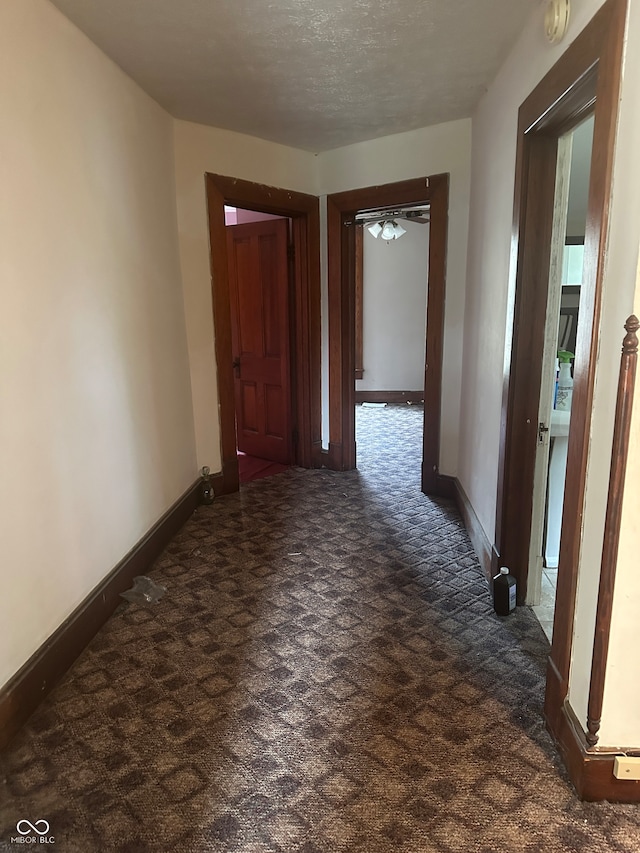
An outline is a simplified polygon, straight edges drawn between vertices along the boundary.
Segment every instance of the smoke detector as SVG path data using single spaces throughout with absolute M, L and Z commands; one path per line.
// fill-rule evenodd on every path
M 551 44 L 555 44 L 561 41 L 567 30 L 569 22 L 570 12 L 570 0 L 547 0 L 544 21 L 545 34 L 548 40 Z

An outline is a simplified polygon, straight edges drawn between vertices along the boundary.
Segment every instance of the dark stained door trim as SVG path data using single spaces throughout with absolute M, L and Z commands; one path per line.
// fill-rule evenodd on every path
M 363 288 L 364 284 L 363 279 L 363 255 L 364 251 L 363 240 L 364 225 L 357 225 L 355 231 L 355 276 L 354 280 L 355 288 L 355 380 L 362 380 L 364 375 L 364 368 L 363 357 L 364 351 L 363 328 L 364 319 L 363 314 Z
M 424 390 L 425 410 L 423 448 L 422 489 L 427 494 L 440 494 L 444 486 L 439 471 L 441 401 L 449 179 L 448 173 L 376 186 L 329 195 L 327 201 L 329 327 L 329 396 L 330 404 L 328 465 L 335 470 L 351 470 L 356 465 L 355 431 L 355 405 L 356 229 L 352 224 L 356 212 L 415 203 L 430 203 L 429 257 L 425 381 Z
M 294 452 L 296 464 L 308 468 L 321 466 L 321 407 L 320 390 L 321 368 L 320 343 L 320 284 L 319 199 L 314 196 L 234 178 L 207 173 L 206 184 L 210 237 L 212 291 L 221 439 L 223 490 L 227 493 L 239 490 L 238 462 L 236 451 L 234 382 L 226 227 L 224 216 L 224 204 L 282 216 L 292 220 L 292 249 L 293 287 L 291 360 L 292 364 L 292 406 L 296 431 Z
M 602 287 L 621 72 L 626 0 L 608 0 L 522 105 L 519 111 L 512 254 L 517 260 L 510 283 L 509 306 L 514 318 L 509 377 L 505 379 L 493 568 L 507 564 L 518 579 L 520 604 L 526 597 L 533 491 L 533 478 L 547 290 L 540 285 L 548 280 L 552 215 L 558 138 L 592 112 L 595 117 L 585 245 L 584 279 L 581 291 L 581 322 L 577 345 L 553 637 L 547 673 L 545 713 L 550 729 L 559 742 L 570 773 L 579 793 L 587 799 L 602 798 L 604 789 L 588 782 L 598 765 L 586 753 L 586 744 L 571 716 L 567 702 L 587 463 L 599 330 Z M 611 785 L 604 796 L 616 799 Z

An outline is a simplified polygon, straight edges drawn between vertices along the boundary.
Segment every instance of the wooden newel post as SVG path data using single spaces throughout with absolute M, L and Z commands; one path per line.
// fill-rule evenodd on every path
M 640 322 L 635 315 L 631 315 L 624 326 L 627 332 L 623 342 L 617 396 L 609 486 L 597 607 L 588 708 L 587 730 L 586 739 L 589 746 L 596 746 L 601 720 L 612 611 L 612 605 L 620 531 L 625 476 L 628 452 L 636 369 L 638 348 L 637 332 L 640 327 Z

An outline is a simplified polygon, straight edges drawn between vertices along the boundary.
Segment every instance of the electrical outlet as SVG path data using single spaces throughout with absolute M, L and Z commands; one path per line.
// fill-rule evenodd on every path
M 616 778 L 634 781 L 640 781 L 640 757 L 615 756 L 614 767 L 613 773 Z

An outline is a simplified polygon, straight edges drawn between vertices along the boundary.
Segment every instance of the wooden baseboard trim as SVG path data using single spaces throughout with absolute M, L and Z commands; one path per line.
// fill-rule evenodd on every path
M 391 390 L 385 391 L 365 391 L 357 390 L 355 393 L 355 401 L 357 405 L 365 402 L 398 404 L 411 402 L 412 403 L 420 403 L 424 402 L 424 391 L 395 391 Z
M 225 483 L 224 478 L 222 473 L 218 473 L 209 477 L 212 484 L 215 496 L 218 497 L 226 494 L 225 489 Z
M 582 800 L 594 802 L 604 801 L 622 803 L 640 803 L 640 781 L 633 781 L 616 778 L 613 773 L 616 755 L 628 754 L 629 750 L 616 750 L 596 749 L 588 752 L 585 734 L 566 700 L 562 708 L 560 729 L 557 736 L 553 732 L 568 772 L 579 796 Z
M 312 445 L 312 467 L 317 468 L 326 467 L 325 455 L 326 451 L 323 449 L 321 440 L 315 440 Z
M 134 576 L 144 574 L 166 545 L 187 521 L 199 504 L 200 482 L 198 478 L 124 558 L 85 599 L 0 691 L 0 749 L 8 743 L 69 668 L 122 601 L 119 594 L 130 587 Z M 214 491 L 222 487 L 222 475 L 213 476 Z
M 623 754 L 638 754 L 639 749 L 588 749 L 584 730 L 573 710 L 566 699 L 566 687 L 556 666 L 550 657 L 547 668 L 547 687 L 545 701 L 545 715 L 547 726 L 556 743 L 570 778 L 580 798 L 587 801 L 604 801 L 624 803 L 640 803 L 640 781 L 630 781 L 616 778 L 613 774 L 615 756 Z
M 454 497 L 475 551 L 477 555 L 486 578 L 489 582 L 493 576 L 492 563 L 492 556 L 493 550 L 482 526 L 470 501 L 458 478 L 453 478 Z
M 436 485 L 435 494 L 441 497 L 453 500 L 456 500 L 456 488 L 455 486 L 456 478 L 449 475 L 437 474 L 435 479 Z
M 222 460 L 222 471 L 212 477 L 215 495 L 229 494 L 238 492 L 240 487 L 239 474 L 239 468 L 237 458 L 237 454 L 233 456 Z M 220 489 L 219 493 L 216 489 Z
M 330 442 L 324 461 L 326 465 L 329 469 L 339 471 L 343 470 L 343 451 L 342 444 L 333 442 Z

